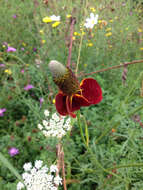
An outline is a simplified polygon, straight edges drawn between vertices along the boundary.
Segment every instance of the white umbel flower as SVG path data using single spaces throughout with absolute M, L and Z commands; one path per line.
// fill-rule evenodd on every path
M 45 116 L 49 116 L 49 111 L 47 110 L 45 110 L 44 113 Z
M 20 190 L 25 187 L 23 183 L 22 182 L 18 182 L 17 186 L 17 190 Z
M 23 167 L 26 172 L 31 170 L 32 166 L 32 163 L 30 161 L 29 163 L 25 163 Z
M 35 163 L 35 168 L 40 169 L 42 167 L 43 161 L 39 160 L 36 160 Z
M 67 120 L 65 116 L 60 116 L 60 118 L 57 114 L 57 113 L 52 114 L 51 118 L 50 119 L 49 112 L 50 111 L 46 110 L 45 109 L 44 114 L 46 117 L 47 118 L 42 121 L 42 124 L 38 124 L 38 127 L 46 137 L 54 137 L 61 138 L 66 135 L 67 131 L 70 131 L 72 127 L 71 124 L 71 120 L 69 117 Z M 47 113 L 49 114 L 45 114 L 45 112 Z
M 50 20 L 55 21 L 60 21 L 60 16 L 53 15 L 49 17 L 52 19 Z
M 48 166 L 41 166 L 43 165 L 43 161 L 39 160 L 36 160 L 34 166 L 30 168 L 31 169 L 25 172 L 22 174 L 22 178 L 24 182 L 25 183 L 19 182 L 18 182 L 17 186 L 17 190 L 22 190 L 20 189 L 26 188 L 26 190 L 58 190 L 57 185 L 62 185 L 62 178 L 58 175 L 56 175 L 56 172 L 58 172 L 58 169 L 56 165 L 52 165 L 50 166 L 50 170 L 46 167 Z M 31 163 L 26 163 L 26 166 L 24 163 L 24 167 L 27 170 L 28 164 L 29 164 L 29 167 Z
M 96 23 L 97 25 L 98 19 L 98 14 L 94 15 L 93 13 L 90 13 L 90 18 L 87 18 L 85 24 L 83 25 L 87 28 L 93 29 L 91 28 L 93 28 Z

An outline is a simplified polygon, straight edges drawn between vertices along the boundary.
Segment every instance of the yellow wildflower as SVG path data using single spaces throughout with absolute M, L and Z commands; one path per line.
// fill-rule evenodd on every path
M 142 32 L 142 29 L 138 28 L 138 32 Z
M 53 21 L 52 20 L 50 17 L 46 16 L 47 17 L 44 17 L 42 21 L 45 23 L 49 23 Z
M 23 42 L 22 45 L 25 46 L 26 46 L 26 43 Z
M 79 34 L 76 32 L 74 32 L 75 37 L 77 35 Z
M 98 23 L 102 23 L 102 20 L 98 20 Z
M 80 36 L 80 33 L 76 32 L 74 32 L 75 37 L 76 36 Z
M 104 35 L 107 37 L 108 37 L 112 35 L 112 32 L 109 32 Z
M 87 67 L 87 64 L 84 64 L 84 67 Z
M 93 42 L 92 44 L 91 42 L 87 44 L 87 46 L 92 47 L 93 46 Z
M 111 19 L 108 21 L 112 23 L 113 21 L 113 19 Z
M 93 7 L 90 7 L 90 9 L 93 13 L 94 12 L 97 10 Z
M 107 32 L 112 30 L 112 28 L 107 28 L 106 30 Z
M 86 32 L 82 31 L 82 35 L 85 35 L 85 33 Z
M 42 40 L 41 42 L 43 45 L 46 41 L 47 40 Z
M 126 27 L 125 30 L 128 30 L 130 28 Z
M 77 38 L 74 36 L 73 35 L 72 40 L 75 40 Z
M 112 48 L 112 45 L 109 45 L 109 48 Z
M 143 50 L 143 47 L 141 47 L 140 50 Z
M 52 103 L 55 104 L 55 99 L 54 100 L 53 98 Z
M 42 30 L 39 31 L 40 34 L 44 34 L 44 31 Z
M 10 69 L 6 69 L 4 72 L 10 75 L 12 74 L 12 71 Z
M 51 27 L 56 27 L 62 22 L 57 21 L 51 25 L 53 26 Z
M 67 14 L 66 17 L 69 18 L 73 15 Z

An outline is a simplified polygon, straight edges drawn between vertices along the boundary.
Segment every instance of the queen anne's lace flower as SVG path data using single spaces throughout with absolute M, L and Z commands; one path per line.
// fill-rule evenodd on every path
M 45 166 L 42 167 L 43 163 L 44 162 L 40 160 L 36 160 L 35 162 L 35 166 L 34 164 L 33 168 L 31 163 L 25 163 L 23 167 L 25 171 L 22 175 L 22 180 L 23 178 L 24 183 L 20 182 L 17 184 L 17 190 L 22 190 L 20 189 L 26 188 L 26 190 L 56 190 L 58 189 L 56 185 L 58 185 L 62 184 L 62 179 L 59 175 L 55 175 L 55 174 L 58 170 L 57 166 L 56 165 L 52 165 L 50 166 L 50 170 Z
M 45 109 L 44 114 L 46 117 L 47 118 L 42 121 L 42 124 L 38 124 L 38 127 L 46 137 L 53 137 L 62 138 L 65 134 L 66 136 L 66 132 L 71 130 L 72 126 L 71 125 L 71 120 L 70 118 L 66 119 L 64 116 L 60 116 L 60 118 L 56 113 L 52 114 L 51 118 L 49 118 L 49 112 L 50 111 L 46 110 Z

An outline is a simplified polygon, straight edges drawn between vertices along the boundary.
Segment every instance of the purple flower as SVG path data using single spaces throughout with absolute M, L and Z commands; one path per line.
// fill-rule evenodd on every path
M 22 46 L 21 50 L 24 51 L 25 50 Z
M 12 157 L 18 154 L 19 154 L 19 150 L 17 148 L 13 147 L 11 147 L 8 152 L 10 155 Z
M 13 15 L 13 18 L 16 19 L 17 17 L 17 15 Z
M 3 42 L 3 45 L 8 46 L 8 43 L 7 42 Z
M 33 48 L 33 51 L 36 52 L 37 50 L 37 48 Z
M 15 48 L 8 46 L 7 51 L 8 52 L 15 52 L 17 50 Z
M 30 84 L 29 84 L 25 86 L 24 89 L 25 90 L 27 91 L 33 88 L 34 88 L 34 86 Z
M 21 73 L 23 74 L 24 73 L 24 69 L 21 69 Z
M 44 99 L 42 97 L 38 100 L 40 100 L 40 106 L 41 108 L 43 101 L 44 103 Z
M 5 65 L 4 64 L 0 64 L 0 67 L 5 67 Z
M 3 114 L 6 110 L 7 109 L 4 108 L 0 109 L 0 117 L 4 116 L 4 114 Z

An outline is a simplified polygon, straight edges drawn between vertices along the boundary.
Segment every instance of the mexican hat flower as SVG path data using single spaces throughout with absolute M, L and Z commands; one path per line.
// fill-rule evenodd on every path
M 71 70 L 69 67 L 64 66 L 60 63 L 58 61 L 52 60 L 49 64 L 49 69 L 51 72 L 55 83 L 59 88 L 59 92 L 56 96 L 55 101 L 55 105 L 58 112 L 60 114 L 64 116 L 69 115 L 74 118 L 76 117 L 76 114 L 74 114 L 75 111 L 80 109 L 80 107 L 93 105 L 94 104 L 98 104 L 102 99 L 102 91 L 100 86 L 95 79 L 91 78 L 86 78 L 81 81 L 81 83 L 79 83 L 75 75 Z

